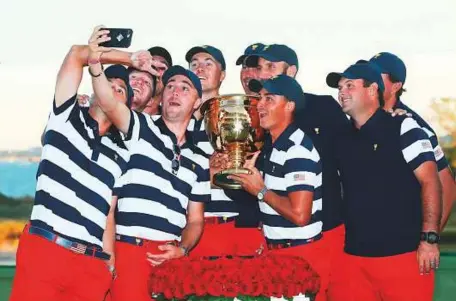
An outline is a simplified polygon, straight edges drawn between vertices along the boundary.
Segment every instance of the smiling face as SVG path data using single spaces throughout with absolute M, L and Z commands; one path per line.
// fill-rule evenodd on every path
M 218 91 L 221 84 L 225 77 L 225 73 L 222 69 L 221 64 L 214 59 L 210 54 L 203 52 L 194 54 L 192 58 L 190 64 L 190 70 L 192 71 L 200 78 L 203 90 L 203 93 L 209 93 L 212 91 Z
M 189 78 L 183 75 L 175 75 L 169 79 L 163 91 L 162 106 L 162 114 L 165 119 L 172 121 L 183 121 L 190 118 L 194 110 L 198 108 L 201 101 L 195 88 Z
M 134 93 L 132 105 L 132 109 L 136 111 L 141 112 L 147 105 L 152 96 L 153 92 L 153 80 L 152 75 L 147 72 L 137 71 L 139 70 L 132 70 L 129 75 L 129 81 Z
M 338 99 L 341 105 L 343 112 L 347 114 L 352 117 L 358 116 L 363 113 L 379 107 L 378 94 L 378 85 L 374 83 L 367 86 L 363 79 L 350 79 L 342 77 L 339 81 L 338 86 Z
M 274 62 L 267 60 L 259 56 L 257 66 L 257 75 L 260 79 L 265 80 L 278 75 L 283 74 L 287 75 L 291 77 L 295 77 L 297 72 L 296 66 L 289 66 L 285 61 Z
M 264 129 L 272 131 L 283 128 L 284 124 L 288 123 L 291 119 L 292 114 L 294 109 L 294 103 L 287 100 L 285 96 L 280 95 L 270 94 L 267 90 L 263 88 L 260 92 L 260 100 L 257 105 L 260 121 L 260 126 Z

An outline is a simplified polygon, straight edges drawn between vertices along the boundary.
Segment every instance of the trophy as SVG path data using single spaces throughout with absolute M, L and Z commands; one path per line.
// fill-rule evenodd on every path
M 249 173 L 249 170 L 243 168 L 247 154 L 259 150 L 263 146 L 264 138 L 264 132 L 260 125 L 257 104 L 260 96 L 237 94 L 231 94 L 215 97 L 205 102 L 201 108 L 201 112 L 204 117 L 205 128 L 210 142 L 215 151 L 228 155 L 228 163 L 226 168 L 214 175 L 214 184 L 222 188 L 237 189 L 242 189 L 240 184 L 226 177 L 231 174 Z

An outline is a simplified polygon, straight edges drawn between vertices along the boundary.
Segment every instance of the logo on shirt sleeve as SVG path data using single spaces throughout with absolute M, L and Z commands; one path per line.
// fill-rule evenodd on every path
M 427 141 L 422 141 L 421 144 L 422 150 L 429 151 L 427 150 L 432 150 L 432 145 L 431 145 L 430 141 L 426 140 Z
M 438 158 L 442 157 L 444 155 L 442 149 L 439 147 L 437 147 L 434 152 L 435 157 Z
M 296 174 L 293 176 L 294 180 L 295 181 L 304 181 L 305 179 L 305 174 Z

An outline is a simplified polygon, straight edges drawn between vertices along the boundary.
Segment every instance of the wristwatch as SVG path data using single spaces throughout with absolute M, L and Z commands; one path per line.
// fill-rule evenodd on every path
M 425 241 L 430 244 L 434 244 L 439 243 L 440 239 L 440 237 L 438 233 L 436 232 L 430 231 L 432 232 L 421 232 L 420 240 L 423 241 Z
M 184 252 L 184 256 L 188 256 L 189 253 L 189 249 L 188 248 L 183 246 L 184 245 L 179 244 L 179 248 L 181 248 Z
M 258 192 L 257 197 L 257 199 L 261 202 L 265 201 L 264 200 L 265 194 L 266 194 L 268 190 L 266 186 L 265 186 Z

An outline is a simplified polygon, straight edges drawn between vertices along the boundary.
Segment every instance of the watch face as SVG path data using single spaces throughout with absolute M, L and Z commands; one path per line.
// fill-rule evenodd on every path
M 425 241 L 430 244 L 434 244 L 439 242 L 440 238 L 438 234 L 435 232 L 422 232 L 421 235 L 421 241 Z
M 258 195 L 258 199 L 262 200 L 264 196 L 263 193 L 259 192 Z
M 430 232 L 429 234 L 428 232 L 428 237 L 427 241 L 432 244 L 437 243 L 439 241 L 439 237 L 436 233 Z

